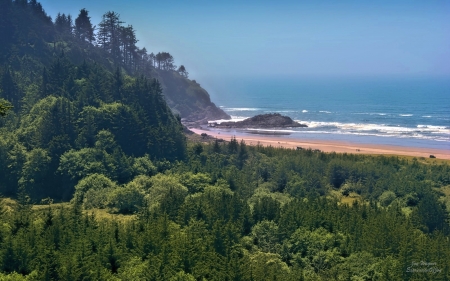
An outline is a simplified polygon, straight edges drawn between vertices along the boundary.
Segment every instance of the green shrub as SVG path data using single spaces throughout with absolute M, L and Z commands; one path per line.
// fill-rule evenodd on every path
M 93 206 L 101 199 L 96 197 L 100 196 L 100 192 L 107 190 L 115 189 L 117 185 L 111 180 L 103 174 L 93 174 L 81 179 L 75 187 L 75 192 L 73 200 L 78 203 L 86 204 L 89 206 Z M 95 191 L 90 192 L 88 197 L 85 196 L 89 190 L 99 190 L 99 192 L 93 192 Z M 85 198 L 90 201 L 85 203 Z
M 392 191 L 386 191 L 381 194 L 383 195 L 380 195 L 379 200 L 380 204 L 385 207 L 389 206 L 396 198 L 396 196 L 394 192 Z
M 119 187 L 115 189 L 109 193 L 108 206 L 115 212 L 125 214 L 129 214 L 137 212 L 143 206 L 144 198 L 144 194 L 141 189 L 135 187 L 131 187 L 125 186 L 127 187 Z

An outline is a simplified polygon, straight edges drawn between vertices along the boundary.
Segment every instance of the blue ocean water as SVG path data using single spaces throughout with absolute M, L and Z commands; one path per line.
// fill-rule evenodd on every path
M 273 130 L 255 130 L 258 132 L 280 134 L 299 139 L 321 139 L 347 141 L 361 143 L 369 143 L 443 149 L 450 149 L 450 78 L 360 78 L 356 79 L 344 78 L 325 79 L 285 78 L 230 78 L 221 80 L 222 85 L 214 84 L 218 88 L 209 89 L 213 101 L 236 120 L 241 120 L 259 114 L 278 112 L 308 126 L 308 128 Z M 247 134 L 252 130 L 245 130 Z

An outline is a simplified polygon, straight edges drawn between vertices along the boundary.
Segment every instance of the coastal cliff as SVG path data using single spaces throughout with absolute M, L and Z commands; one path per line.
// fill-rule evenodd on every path
M 183 123 L 200 124 L 207 124 L 208 120 L 231 119 L 230 116 L 212 102 L 207 91 L 200 86 L 195 80 L 191 80 L 183 77 L 174 71 L 157 71 L 156 74 L 159 81 L 161 82 L 165 99 L 174 114 L 178 114 L 183 119 Z

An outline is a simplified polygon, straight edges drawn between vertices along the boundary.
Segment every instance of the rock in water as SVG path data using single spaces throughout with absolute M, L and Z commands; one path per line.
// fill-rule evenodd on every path
M 290 117 L 286 116 L 282 116 L 281 114 L 277 113 L 271 113 L 267 114 L 257 115 L 256 116 L 246 119 L 242 121 L 234 122 L 223 122 L 219 124 L 211 124 L 214 126 L 220 128 L 274 128 L 297 127 L 307 127 L 307 125 L 303 124 L 293 121 Z

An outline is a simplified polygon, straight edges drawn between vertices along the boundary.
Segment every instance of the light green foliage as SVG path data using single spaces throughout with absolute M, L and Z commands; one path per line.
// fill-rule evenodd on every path
M 289 179 L 286 186 L 286 193 L 287 193 L 293 197 L 299 198 L 304 197 L 305 197 L 307 193 L 306 190 L 306 180 L 305 180 L 297 174 L 293 174 Z
M 214 186 L 207 186 L 204 191 L 187 196 L 184 202 L 180 216 L 187 222 L 190 220 L 187 218 L 197 218 L 201 217 L 208 224 L 212 227 L 218 220 L 222 220 L 226 221 L 232 218 L 237 219 L 237 213 L 234 213 L 242 206 L 239 201 L 232 201 L 235 199 L 233 190 L 231 191 L 227 183 L 220 179 Z M 233 207 L 237 207 L 233 211 Z
M 116 184 L 103 174 L 99 174 L 95 173 L 86 177 L 79 181 L 77 185 L 75 187 L 76 192 L 79 193 L 84 193 L 91 189 L 96 189 L 115 188 Z
M 211 178 L 208 174 L 202 173 L 197 173 L 195 174 L 191 172 L 189 172 L 180 175 L 180 181 L 183 185 L 187 187 L 190 193 L 203 192 L 206 187 L 211 183 Z
M 112 188 L 116 187 L 116 184 L 103 174 L 99 174 L 95 173 L 84 178 L 75 186 L 76 192 L 80 192 L 83 193 L 89 190 L 90 189 L 97 189 Z
M 152 187 L 153 183 L 153 181 L 151 177 L 144 175 L 140 175 L 136 177 L 125 186 L 130 187 L 141 189 L 145 192 L 148 192 L 151 187 Z
M 74 135 L 74 125 L 75 121 L 74 116 L 75 110 L 73 105 L 67 98 L 61 97 L 49 96 L 40 100 L 32 107 L 30 111 L 21 121 L 20 127 L 18 131 L 21 140 L 25 142 L 29 146 L 48 147 L 53 137 L 60 134 L 65 134 Z
M 351 181 L 347 181 L 341 186 L 340 191 L 342 195 L 347 196 L 351 193 L 354 192 L 360 194 L 363 189 L 363 185 L 361 181 L 355 182 Z
M 114 150 L 118 147 L 116 142 L 112 133 L 106 130 L 100 130 L 96 136 L 95 148 L 99 150 L 99 151 L 103 150 L 107 152 L 108 154 L 112 154 Z
M 29 274 L 25 276 L 16 272 L 5 274 L 0 272 L 0 281 L 36 281 L 40 280 L 38 277 L 38 272 L 36 271 L 34 271 Z
M 85 204 L 85 208 L 104 208 L 106 201 L 104 201 L 107 193 L 115 189 L 117 186 L 113 181 L 104 175 L 95 173 L 88 176 L 79 181 L 75 188 L 75 192 L 73 200 L 76 202 Z
M 144 195 L 143 190 L 133 185 L 127 185 L 124 187 L 120 187 L 113 189 L 108 195 L 108 206 L 114 211 L 121 213 L 128 214 L 137 212 L 142 206 L 144 201 Z
M 281 235 L 280 230 L 278 226 L 275 222 L 265 220 L 253 226 L 251 235 L 253 238 L 255 243 L 261 251 L 271 253 L 279 253 L 281 247 L 280 243 L 281 239 Z
M 271 192 L 264 184 L 260 187 L 256 189 L 255 189 L 254 193 L 248 202 L 253 208 L 254 204 L 263 198 L 265 197 L 269 197 L 275 200 L 280 203 L 281 206 L 291 201 L 292 199 L 290 195 L 285 193 L 275 192 Z
M 139 156 L 148 153 L 153 157 L 167 155 L 180 149 L 183 151 L 185 147 L 179 148 L 177 141 L 185 141 L 182 139 L 173 140 L 169 138 L 179 138 L 180 131 L 174 128 L 172 133 L 169 121 L 176 127 L 180 124 L 175 124 L 175 120 L 166 120 L 160 124 L 154 124 L 157 120 L 170 112 L 157 112 L 162 110 L 163 106 L 156 106 L 163 100 L 153 101 L 148 100 L 149 104 L 144 104 L 144 101 L 135 101 L 143 104 L 138 105 L 146 108 L 144 109 L 137 109 L 124 103 L 115 102 L 111 103 L 102 103 L 99 107 L 91 106 L 85 106 L 80 114 L 79 122 L 81 130 L 76 142 L 81 146 L 92 145 L 94 135 L 101 130 L 109 130 L 114 136 L 116 142 L 126 154 Z M 156 97 L 145 92 L 146 98 L 151 99 Z M 151 112 L 144 114 L 143 110 Z M 149 108 L 150 105 L 156 108 Z M 152 89 L 145 89 L 149 91 Z M 136 94 L 134 93 L 130 98 Z
M 109 131 L 101 130 L 96 137 L 95 147 L 91 148 L 83 148 L 79 150 L 70 150 L 61 156 L 60 164 L 58 169 L 63 175 L 68 176 L 71 180 L 75 182 L 82 178 L 95 173 L 107 175 L 111 179 L 119 180 L 119 182 L 127 181 L 131 176 L 132 170 L 130 160 L 123 152 L 114 140 L 114 136 Z
M 146 277 L 148 269 L 148 263 L 137 257 L 132 257 L 123 266 L 119 268 L 118 274 L 117 276 L 119 280 L 127 281 L 144 280 L 146 279 Z
M 32 188 L 38 188 L 45 184 L 43 181 L 45 180 L 48 172 L 49 164 L 51 159 L 46 150 L 40 148 L 36 148 L 27 153 L 26 157 L 26 161 L 23 166 L 22 171 L 22 175 L 19 181 L 20 186 L 24 188 L 28 193 L 33 193 Z
M 152 162 L 149 155 L 147 154 L 142 157 L 140 157 L 134 158 L 134 162 L 132 167 L 134 176 L 135 175 L 143 175 L 152 176 L 156 174 L 157 170 L 155 166 Z
M 58 169 L 63 175 L 69 176 L 72 180 L 76 181 L 89 175 L 97 173 L 100 174 L 110 174 L 110 170 L 115 167 L 111 164 L 112 160 L 111 157 L 105 152 L 94 148 L 84 148 L 80 150 L 70 150 L 61 156 L 60 165 Z
M 410 193 L 404 196 L 404 204 L 407 206 L 412 207 L 410 206 L 415 206 L 417 205 L 419 201 L 418 194 L 414 192 L 415 193 Z
M 148 191 L 146 198 L 148 204 L 151 209 L 158 208 L 165 197 L 170 195 L 179 196 L 183 198 L 187 195 L 188 191 L 187 187 L 181 184 L 179 178 L 175 175 L 158 174 L 151 178 L 151 187 Z
M 382 278 L 380 270 L 380 259 L 375 257 L 369 253 L 365 252 L 360 252 L 353 254 L 343 260 L 342 263 L 337 265 L 335 270 L 336 270 L 338 276 L 338 280 L 380 280 Z
M 168 281 L 194 281 L 196 280 L 191 274 L 181 271 L 176 274 L 176 275 L 169 279 L 171 280 Z
M 220 181 L 219 181 L 217 185 L 213 186 L 207 186 L 204 191 L 202 195 L 203 197 L 207 198 L 212 201 L 211 202 L 215 201 L 217 202 L 223 198 L 226 197 L 230 197 L 234 195 L 233 191 L 231 191 L 226 183 L 222 182 L 222 185 Z
M 98 189 L 92 188 L 86 191 L 83 196 L 83 208 L 85 209 L 89 209 L 98 208 L 103 209 L 108 207 L 110 194 L 111 193 L 115 190 L 111 188 L 106 187 L 108 188 Z M 77 194 L 76 193 L 75 201 L 76 199 L 79 195 Z
M 317 272 L 321 272 L 331 268 L 340 262 L 341 258 L 341 247 L 345 237 L 339 233 L 331 233 L 323 228 L 319 228 L 313 231 L 310 231 L 302 226 L 296 230 L 286 242 L 286 246 L 293 255 L 293 261 L 298 265 L 308 270 L 311 270 Z
M 251 255 L 250 258 L 251 269 L 254 280 L 287 280 L 290 272 L 290 270 L 286 263 L 282 261 L 279 254 L 258 252 Z
M 396 198 L 396 196 L 394 192 L 392 191 L 385 191 L 381 196 L 380 194 L 379 200 L 380 204 L 385 207 L 389 206 Z
M 0 99 L 0 116 L 5 116 L 8 111 L 13 108 L 11 104 L 3 99 Z

